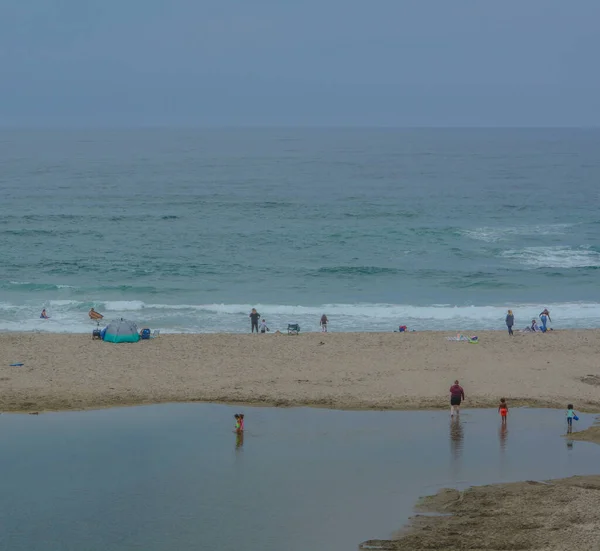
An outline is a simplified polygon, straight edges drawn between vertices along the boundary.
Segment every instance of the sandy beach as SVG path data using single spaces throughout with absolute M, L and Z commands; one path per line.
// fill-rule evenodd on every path
M 445 516 L 418 516 L 413 519 L 407 534 L 396 540 L 369 540 L 361 545 L 360 549 L 374 549 L 394 551 L 449 550 L 483 550 L 490 551 L 513 550 L 564 551 L 568 550 L 595 551 L 600 547 L 600 476 L 586 476 L 543 482 L 532 481 L 476 487 L 461 492 L 449 489 L 440 492 L 434 496 L 423 498 L 417 507 L 421 512 L 439 513 Z
M 293 336 L 272 334 L 260 335 L 213 334 L 199 335 L 163 335 L 156 339 L 130 344 L 111 344 L 91 339 L 91 335 L 8 333 L 0 335 L 0 411 L 35 411 L 80 409 L 177 401 L 236 402 L 259 405 L 296 406 L 304 405 L 353 409 L 415 409 L 447 407 L 449 385 L 458 378 L 466 391 L 465 407 L 495 407 L 500 396 L 505 396 L 511 406 L 522 405 L 563 408 L 571 401 L 579 411 L 600 411 L 600 378 L 598 359 L 600 348 L 600 330 L 572 330 L 538 334 L 519 334 L 510 339 L 504 332 L 479 332 L 479 344 L 449 341 L 445 338 L 456 334 L 446 332 L 390 333 L 310 333 Z M 24 363 L 19 367 L 9 367 L 13 363 Z
M 479 344 L 449 341 L 445 338 L 456 334 L 432 332 L 400 334 L 388 333 L 275 335 L 169 335 L 133 344 L 111 344 L 92 340 L 90 335 L 0 334 L 0 410 L 9 411 L 68 410 L 177 401 L 215 401 L 284 406 L 305 405 L 341 408 L 410 409 L 448 407 L 448 388 L 457 377 L 466 390 L 466 407 L 496 407 L 500 395 L 507 397 L 509 404 L 564 408 L 571 401 L 579 411 L 600 411 L 600 377 L 598 373 L 599 330 L 572 331 L 542 335 L 520 334 L 511 339 L 503 332 L 479 332 Z M 542 482 L 536 481 L 476 487 L 461 492 L 449 489 L 420 500 L 418 510 L 449 514 L 445 516 L 416 516 L 398 539 L 365 541 L 363 548 L 402 550 L 483 549 L 596 550 L 600 544 L 600 475 Z M 600 443 L 600 426 L 573 434 L 571 438 Z M 24 366 L 9 367 L 18 362 Z

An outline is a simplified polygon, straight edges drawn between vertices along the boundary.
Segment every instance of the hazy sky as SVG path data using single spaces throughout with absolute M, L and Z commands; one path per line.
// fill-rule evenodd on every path
M 128 125 L 276 125 L 497 126 L 600 125 L 600 0 L 301 0 L 0 0 L 0 125 Z

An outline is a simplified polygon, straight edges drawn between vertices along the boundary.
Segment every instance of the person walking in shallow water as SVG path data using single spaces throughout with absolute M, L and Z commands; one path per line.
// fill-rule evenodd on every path
M 514 324 L 514 316 L 512 310 L 508 310 L 508 312 L 505 321 L 508 329 L 508 333 L 510 336 L 514 336 L 513 330 L 512 328 Z
M 498 408 L 498 411 L 501 417 L 502 424 L 506 424 L 507 421 L 508 407 L 507 403 L 505 398 L 501 398 L 500 401 Z
M 453 417 L 456 411 L 457 416 L 460 412 L 461 401 L 465 399 L 464 389 L 459 385 L 459 381 L 455 380 L 454 384 L 450 388 L 450 394 L 451 396 L 450 400 L 451 408 L 451 417 Z

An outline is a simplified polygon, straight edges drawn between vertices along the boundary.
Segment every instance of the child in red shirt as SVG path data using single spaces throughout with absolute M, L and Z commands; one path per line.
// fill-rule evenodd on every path
M 501 398 L 498 410 L 502 420 L 502 424 L 506 424 L 507 420 L 508 408 L 505 398 Z

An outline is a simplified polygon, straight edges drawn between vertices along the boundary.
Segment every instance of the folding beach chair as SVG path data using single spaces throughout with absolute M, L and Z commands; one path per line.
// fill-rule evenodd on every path
M 299 324 L 288 324 L 288 328 L 287 329 L 288 335 L 298 335 L 300 331 L 300 327 Z
M 153 331 L 151 335 L 151 338 L 155 338 L 159 337 L 160 334 L 160 330 L 157 329 Z

